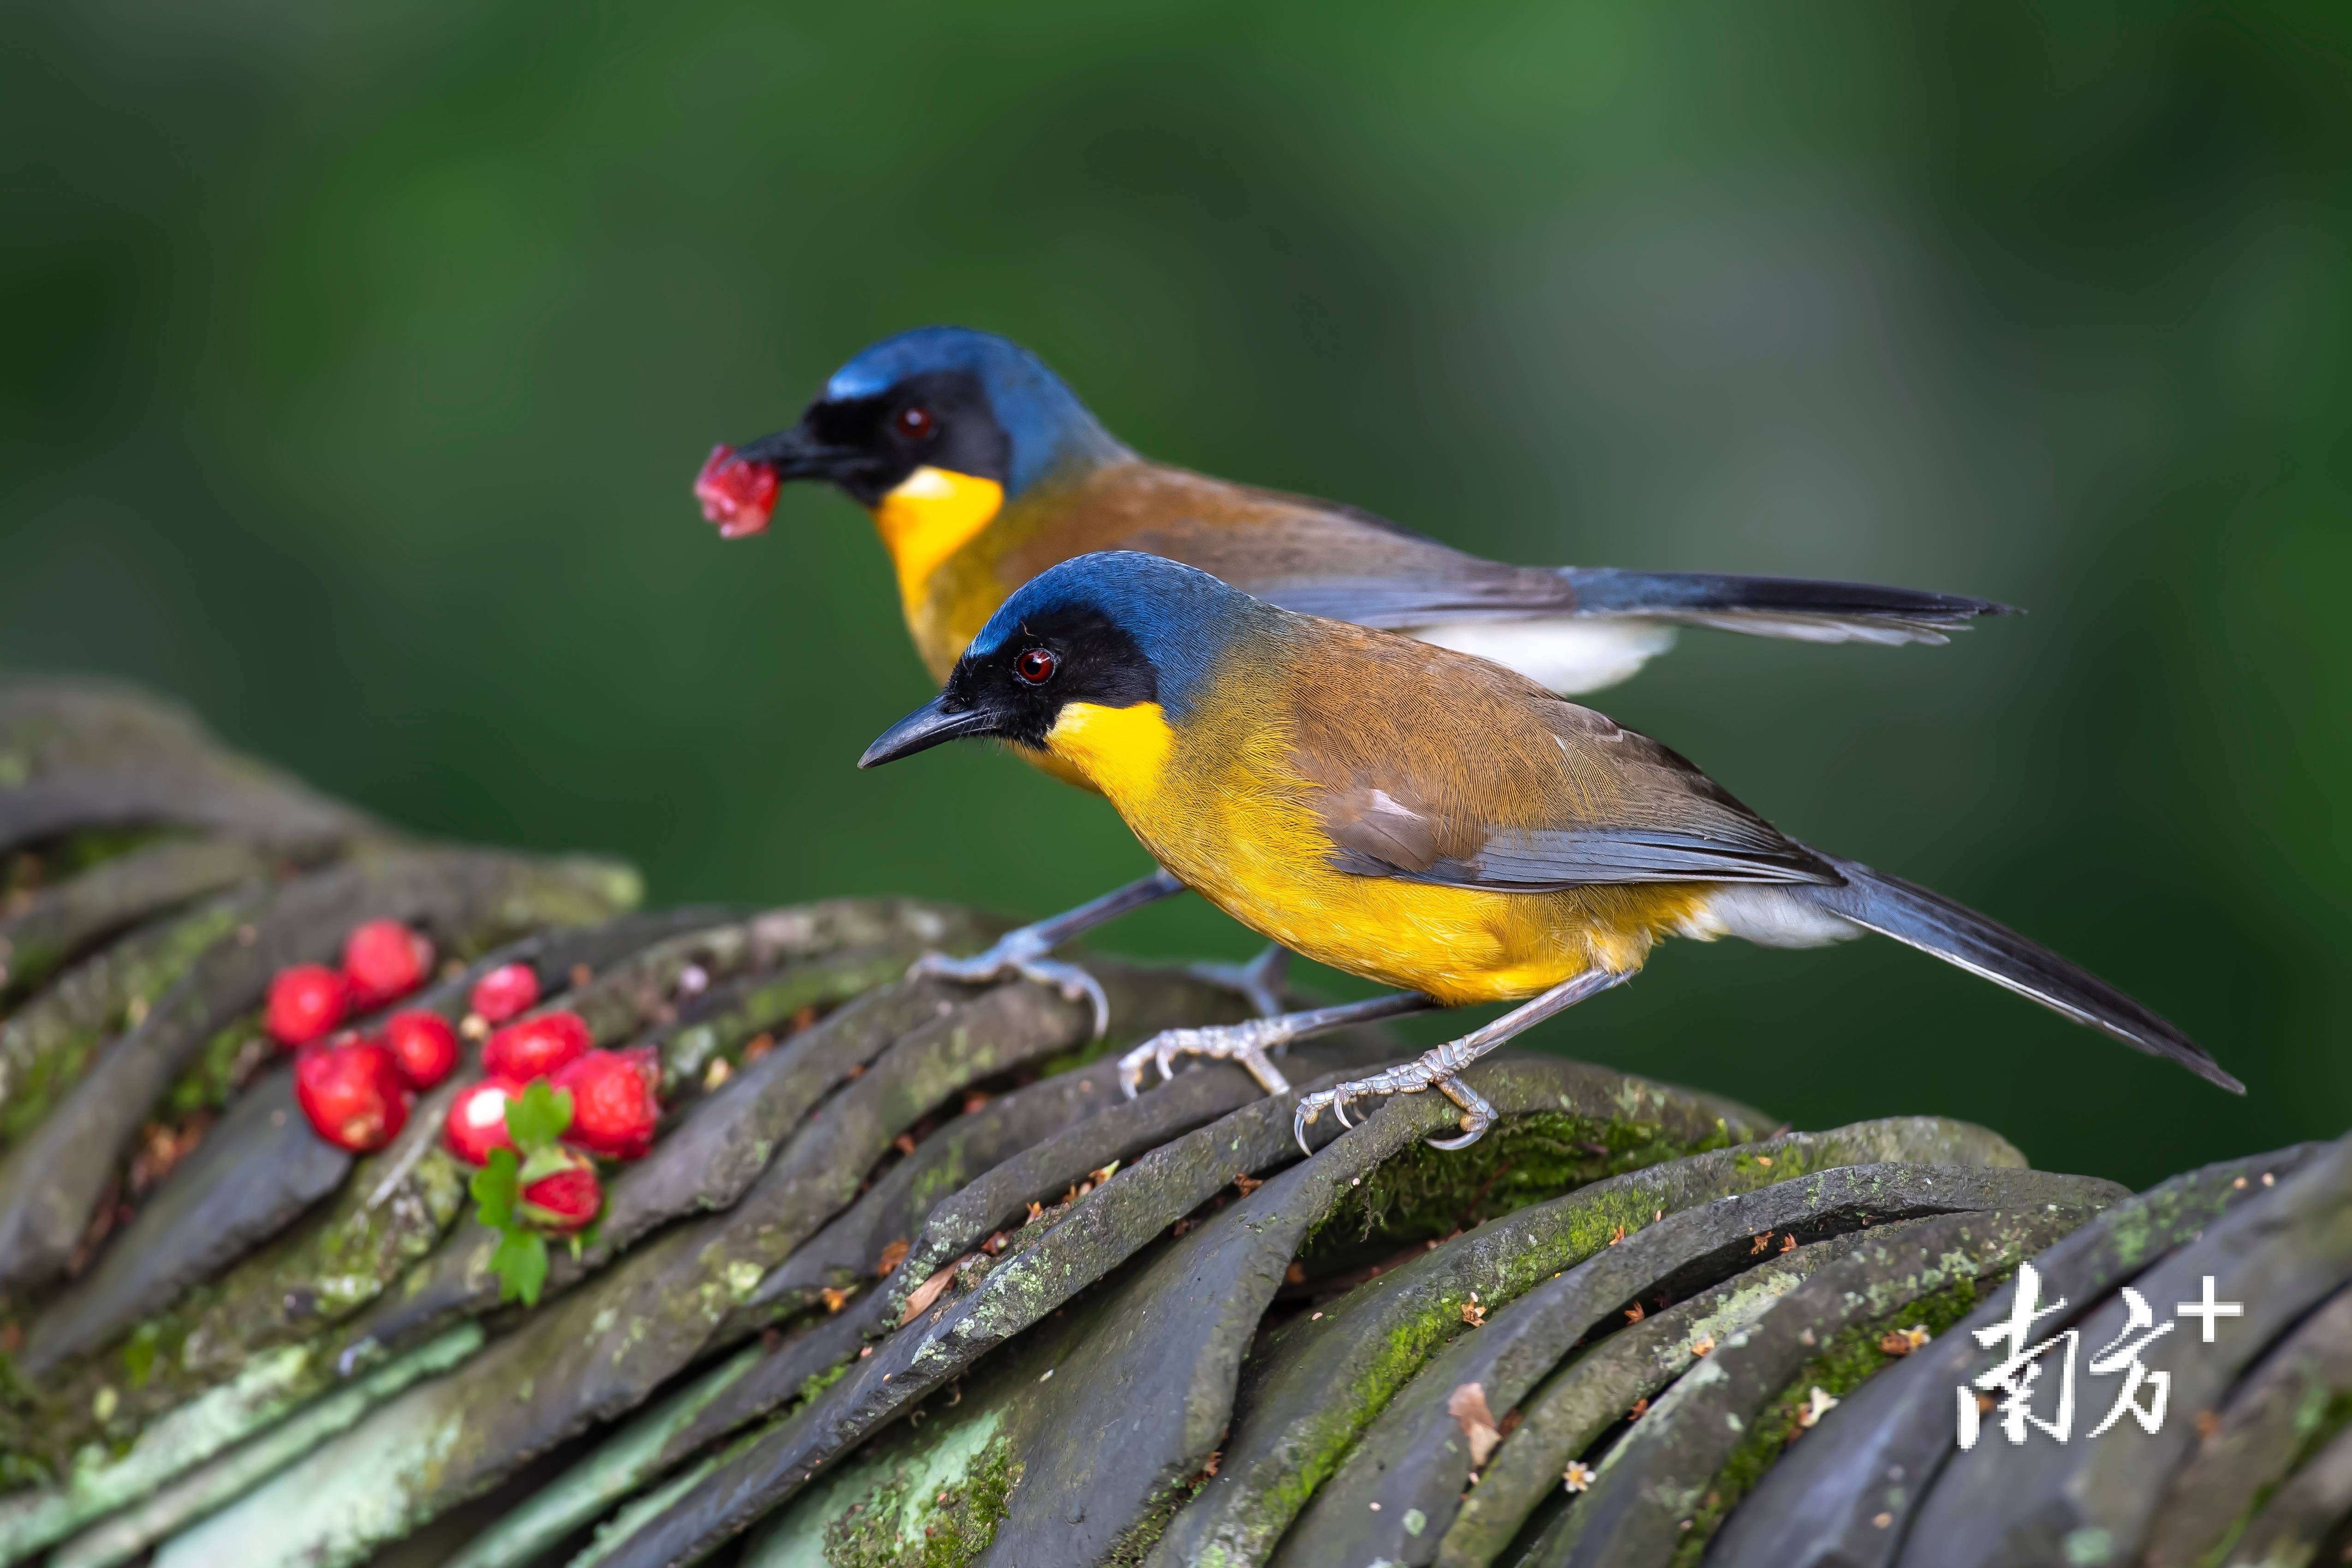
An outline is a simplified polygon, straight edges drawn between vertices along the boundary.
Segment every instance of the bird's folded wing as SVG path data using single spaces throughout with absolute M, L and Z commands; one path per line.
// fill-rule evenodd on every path
M 1313 807 L 1330 840 L 1332 864 L 1349 873 L 1521 892 L 1610 884 L 1708 881 L 1838 884 L 1841 876 L 1811 851 L 1786 837 L 1674 751 L 1594 711 L 1558 699 L 1507 673 L 1448 652 L 1371 640 L 1372 633 L 1334 632 L 1325 639 L 1335 649 L 1353 645 L 1355 658 L 1318 662 L 1316 676 L 1297 689 L 1292 710 L 1293 769 L 1314 785 Z M 1330 695 L 1352 685 L 1360 699 L 1342 706 Z
M 1360 823 L 1335 828 L 1335 866 L 1345 872 L 1500 891 L 1538 892 L 1584 886 L 1705 881 L 1834 883 L 1840 878 L 1811 856 L 1788 845 L 1744 845 L 1668 829 L 1601 827 L 1562 829 L 1486 828 L 1483 846 L 1468 856 L 1437 856 L 1420 865 L 1401 864 L 1382 852 L 1395 850 L 1392 834 L 1363 834 Z
M 1523 567 L 1481 558 L 1341 503 L 1228 483 L 1158 465 L 1121 468 L 1118 496 L 1089 496 L 1085 516 L 1115 521 L 1115 537 L 1092 538 L 1087 547 L 1139 549 L 1193 564 L 1249 594 L 1301 614 L 1397 631 L 1491 619 L 1629 619 L 1821 642 L 1939 643 L 1977 616 L 2013 613 L 2009 606 L 1982 599 L 1854 583 L 1693 573 L 1651 573 L 1592 567 Z M 1020 563 L 1025 572 L 1050 563 L 1043 558 Z
M 1838 881 L 1837 873 L 1790 843 L 1745 844 L 1664 827 L 1481 827 L 1482 844 L 1465 856 L 1417 856 L 1399 822 L 1357 818 L 1330 826 L 1336 868 L 1357 877 L 1389 877 L 1510 893 L 1549 893 L 1575 886 L 1606 886 L 1638 881 Z

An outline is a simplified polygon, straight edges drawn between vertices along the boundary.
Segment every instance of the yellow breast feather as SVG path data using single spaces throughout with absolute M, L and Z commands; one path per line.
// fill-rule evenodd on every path
M 934 617 L 929 602 L 932 575 L 994 520 L 1003 505 L 1003 488 L 996 480 L 922 466 L 883 497 L 871 511 L 877 530 L 892 556 L 907 621 L 921 645 Z M 949 665 L 971 635 L 968 630 L 956 642 L 945 659 Z M 996 605 L 992 602 L 979 614 L 982 624 Z M 925 647 L 926 663 L 937 663 Z
M 1063 707 L 1047 739 L 1047 754 L 1075 770 L 1125 814 L 1131 805 L 1148 812 L 1159 791 L 1175 739 L 1160 704 L 1148 701 L 1117 709 L 1087 702 L 1071 702 Z
M 1048 741 L 1048 752 L 1108 796 L 1159 862 L 1243 924 L 1322 963 L 1458 1005 L 1529 996 L 1596 965 L 1615 972 L 1639 968 L 1658 934 L 1673 929 L 1704 901 L 1700 889 L 1672 885 L 1592 888 L 1535 893 L 1512 893 L 1349 874 L 1334 865 L 1334 847 L 1310 804 L 1315 785 L 1291 773 L 1282 729 L 1263 715 L 1193 719 L 1225 731 L 1218 743 L 1183 745 L 1156 702 L 1115 709 L 1074 702 L 1064 709 Z

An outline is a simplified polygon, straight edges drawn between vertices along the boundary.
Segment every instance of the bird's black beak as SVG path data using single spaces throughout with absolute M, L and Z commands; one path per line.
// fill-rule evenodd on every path
M 863 770 L 903 758 L 951 740 L 992 735 L 998 732 L 998 719 L 982 708 L 950 710 L 944 693 L 903 718 L 869 745 L 857 764 Z
M 707 520 L 718 525 L 723 538 L 743 538 L 763 532 L 769 525 L 778 492 L 783 483 L 803 479 L 830 481 L 869 504 L 878 491 L 885 463 L 870 451 L 825 440 L 817 419 L 823 404 L 814 405 L 795 426 L 761 438 L 740 449 L 720 445 L 712 451 L 696 479 L 694 490 Z
M 867 474 L 875 466 L 875 457 L 861 448 L 828 443 L 812 430 L 805 417 L 800 424 L 761 437 L 739 449 L 734 455 L 745 461 L 768 467 L 780 481 L 813 479 L 845 484 Z

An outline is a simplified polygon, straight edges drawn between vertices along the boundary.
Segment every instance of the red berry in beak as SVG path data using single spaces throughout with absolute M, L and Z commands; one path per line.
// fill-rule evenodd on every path
M 493 1149 L 514 1147 L 505 1119 L 509 1100 L 522 1094 L 523 1084 L 493 1079 L 472 1083 L 460 1090 L 445 1118 L 444 1139 L 450 1150 L 467 1164 L 484 1165 Z
M 411 1008 L 394 1013 L 384 1026 L 384 1042 L 403 1079 L 413 1088 L 420 1090 L 432 1088 L 448 1076 L 458 1061 L 457 1037 L 450 1024 L 436 1013 Z
M 321 964 L 309 963 L 283 969 L 273 978 L 268 994 L 265 1017 L 267 1031 L 286 1046 L 299 1047 L 322 1038 L 341 1022 L 350 1009 L 350 989 L 343 976 Z
M 388 1049 L 377 1041 L 351 1040 L 328 1046 L 305 1047 L 294 1063 L 297 1100 L 314 1130 L 329 1142 L 355 1153 L 382 1149 L 402 1128 L 407 1117 L 407 1098 Z
M 662 1110 L 657 1098 L 659 1067 L 651 1049 L 624 1051 L 592 1050 L 563 1067 L 550 1079 L 554 1088 L 571 1091 L 573 1116 L 563 1140 L 595 1155 L 631 1161 L 649 1152 Z
M 354 1009 L 365 1010 L 410 994 L 422 984 L 430 970 L 435 952 L 429 939 L 394 920 L 377 920 L 363 923 L 350 933 L 343 952 L 343 972 L 351 986 Z
M 575 1012 L 557 1011 L 512 1023 L 493 1033 L 485 1044 L 482 1059 L 485 1069 L 491 1074 L 524 1082 L 549 1075 L 590 1051 L 593 1042 L 587 1025 Z
M 533 1181 L 522 1188 L 520 1208 L 525 1218 L 542 1228 L 558 1232 L 579 1230 L 595 1218 L 604 1202 L 594 1166 L 583 1156 L 576 1164 Z
M 530 964 L 517 963 L 501 965 L 481 977 L 473 987 L 469 998 L 470 1010 L 491 1025 L 503 1024 L 536 1005 L 540 996 L 540 984 L 535 972 Z
M 719 525 L 722 538 L 747 537 L 765 531 L 769 524 L 780 482 L 772 466 L 736 458 L 733 448 L 724 444 L 715 447 L 695 480 L 694 490 L 707 520 Z

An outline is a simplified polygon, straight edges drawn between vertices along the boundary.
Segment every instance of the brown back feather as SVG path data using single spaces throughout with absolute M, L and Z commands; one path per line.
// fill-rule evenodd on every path
M 1445 586 L 1468 601 L 1507 600 L 1553 608 L 1572 605 L 1573 595 L 1557 574 L 1484 561 L 1344 504 L 1237 484 L 1139 458 L 1095 469 L 1075 485 L 1024 499 L 1003 522 L 995 574 L 1008 592 L 1059 561 L 1097 550 L 1137 550 L 1191 564 L 1257 596 L 1283 602 L 1286 590 L 1305 586 L 1328 592 L 1338 577 Z
M 1291 616 L 1293 654 L 1286 679 L 1292 768 L 1318 790 L 1315 805 L 1336 845 L 1415 874 L 1444 861 L 1469 862 L 1516 829 L 1554 833 L 1650 833 L 1693 837 L 1789 869 L 1772 879 L 1835 879 L 1819 863 L 1677 753 L 1595 711 L 1565 700 L 1518 674 L 1479 658 L 1349 624 Z

